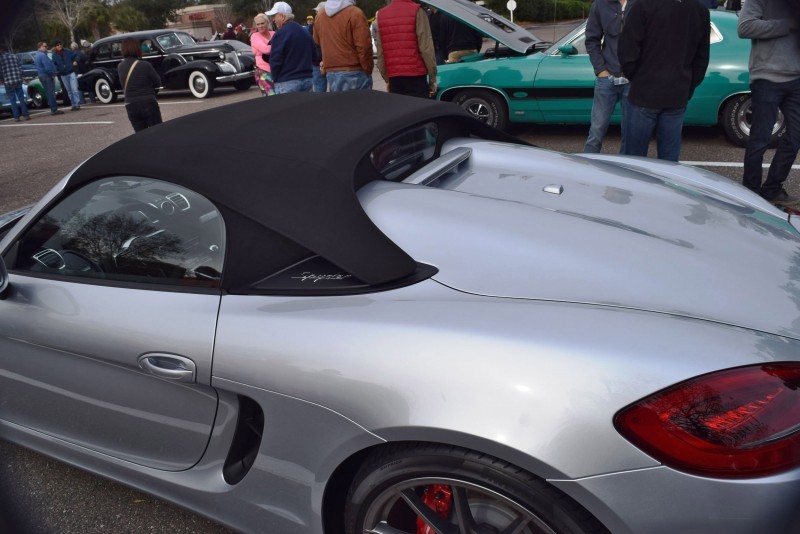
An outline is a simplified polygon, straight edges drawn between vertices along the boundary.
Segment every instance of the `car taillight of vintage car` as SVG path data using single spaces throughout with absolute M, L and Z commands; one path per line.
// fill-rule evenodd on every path
M 708 477 L 737 478 L 764 476 L 781 472 L 800 466 L 800 363 L 773 363 L 731 369 L 696 377 L 656 393 L 620 411 L 615 417 L 614 424 L 618 431 L 631 442 L 660 462 L 676 469 Z

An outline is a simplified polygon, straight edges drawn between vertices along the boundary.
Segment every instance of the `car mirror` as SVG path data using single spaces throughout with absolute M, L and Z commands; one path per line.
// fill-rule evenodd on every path
M 5 264 L 3 260 L 2 256 L 0 256 L 0 300 L 5 299 L 8 294 L 10 288 L 9 277 Z
M 577 50 L 573 45 L 569 44 L 565 45 L 563 45 L 558 48 L 559 52 L 564 56 L 572 55 L 576 55 L 577 54 Z

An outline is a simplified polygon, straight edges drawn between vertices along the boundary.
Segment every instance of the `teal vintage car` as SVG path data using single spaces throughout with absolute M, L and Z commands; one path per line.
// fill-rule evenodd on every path
M 455 102 L 485 122 L 502 129 L 514 123 L 563 124 L 589 124 L 595 77 L 584 42 L 585 23 L 581 24 L 559 41 L 549 46 L 541 42 L 526 30 L 490 11 L 465 0 L 425 0 L 428 4 L 456 17 L 493 40 L 495 44 L 459 63 L 439 66 L 437 99 Z M 705 78 L 686 107 L 685 124 L 703 126 L 721 125 L 729 140 L 743 147 L 749 137 L 751 110 L 748 65 L 750 42 L 737 36 L 737 15 L 732 12 L 712 10 L 710 63 Z M 781 115 L 773 129 L 774 142 L 786 131 Z M 611 122 L 618 124 L 620 120 L 619 105 Z
M 46 94 L 43 86 L 38 77 L 28 81 L 28 94 L 32 102 L 32 106 L 35 108 L 43 108 L 48 106 Z M 55 77 L 54 80 L 56 99 L 58 101 L 63 105 L 67 106 L 71 104 L 67 91 L 62 90 L 62 86 L 59 77 Z

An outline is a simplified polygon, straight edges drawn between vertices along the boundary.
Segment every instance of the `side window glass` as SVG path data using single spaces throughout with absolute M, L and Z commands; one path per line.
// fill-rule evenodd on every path
M 121 44 L 120 42 L 116 42 L 111 44 L 111 57 L 115 59 L 123 58 L 122 57 L 121 48 Z
M 28 229 L 7 255 L 9 269 L 74 277 L 183 286 L 219 287 L 225 248 L 225 227 L 220 213 L 206 198 L 185 188 L 157 180 L 126 177 L 93 182 L 70 194 Z
M 577 51 L 577 55 L 587 55 L 588 53 L 585 43 L 585 35 L 586 34 L 582 33 L 574 39 L 570 44 L 575 47 Z
M 97 60 L 103 60 L 110 59 L 111 55 L 111 50 L 110 45 L 106 44 L 97 48 L 96 52 L 96 56 L 95 56 Z
M 147 55 L 152 53 L 154 49 L 153 43 L 150 39 L 146 39 L 141 41 L 141 47 L 142 53 L 143 55 Z
M 390 138 L 379 145 L 370 153 L 370 159 L 376 170 L 389 180 L 399 180 L 428 163 L 434 158 L 439 132 L 437 123 L 430 122 L 410 128 Z

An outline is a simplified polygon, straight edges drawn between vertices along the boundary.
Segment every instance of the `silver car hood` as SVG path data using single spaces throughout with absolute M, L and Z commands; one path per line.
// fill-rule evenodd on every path
M 471 156 L 455 170 L 428 186 L 384 182 L 369 184 L 358 193 L 370 217 L 392 239 L 418 261 L 439 267 L 435 280 L 460 291 L 489 296 L 560 301 L 630 308 L 704 319 L 800 339 L 800 235 L 787 216 L 731 180 L 704 170 L 652 159 L 560 154 L 543 150 L 482 141 L 463 141 L 457 145 L 471 150 Z
M 497 41 L 515 51 L 524 54 L 535 46 L 540 40 L 528 31 L 494 12 L 467 0 L 424 0 L 424 4 L 443 12 L 477 30 L 488 37 Z

